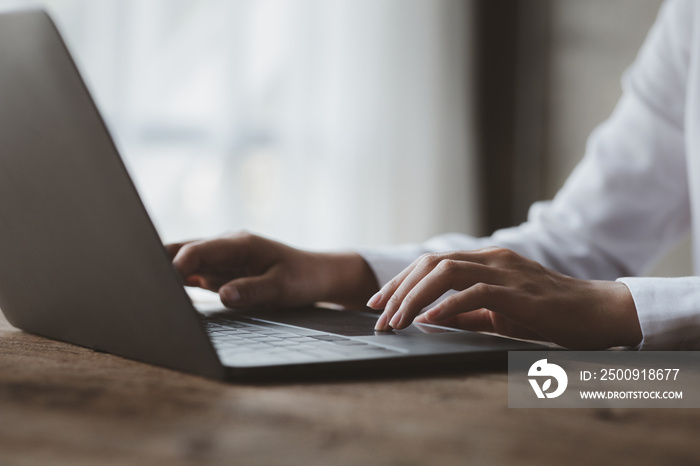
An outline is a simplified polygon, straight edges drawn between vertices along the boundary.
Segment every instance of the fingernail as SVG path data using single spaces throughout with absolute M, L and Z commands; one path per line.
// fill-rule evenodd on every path
M 380 302 L 382 294 L 381 293 L 381 289 L 380 291 L 373 295 L 367 303 L 367 307 L 373 308 L 375 306 Z
M 228 287 L 223 290 L 223 294 L 225 298 L 226 302 L 226 304 L 233 304 L 237 303 L 240 299 L 240 294 L 238 290 L 234 287 Z
M 386 323 L 387 317 L 385 313 L 382 313 L 375 325 L 375 330 L 380 331 L 384 331 L 386 328 Z
M 389 324 L 392 328 L 396 329 L 401 323 L 402 317 L 401 315 L 398 311 L 393 317 L 390 322 Z

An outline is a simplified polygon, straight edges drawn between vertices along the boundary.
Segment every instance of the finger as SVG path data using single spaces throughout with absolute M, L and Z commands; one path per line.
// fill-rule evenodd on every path
M 232 278 L 228 275 L 226 275 L 227 279 L 222 276 L 205 274 L 195 274 L 184 279 L 185 286 L 197 287 L 216 292 L 226 283 Z
M 511 250 L 505 248 L 494 246 L 468 251 L 456 251 L 440 254 L 443 258 L 447 258 L 492 266 L 509 264 L 518 259 L 523 258 Z
M 245 277 L 236 279 L 229 282 L 224 285 L 218 290 L 222 303 L 228 307 L 241 307 L 256 306 L 268 304 L 275 304 L 281 300 L 282 288 L 276 273 L 273 269 L 264 274 L 252 277 Z
M 412 272 L 420 260 L 420 258 L 412 263 L 387 283 L 374 295 L 370 299 L 367 304 L 368 307 L 376 310 L 385 309 L 387 302 L 394 292 L 408 275 Z
M 528 318 L 518 311 L 522 306 L 522 300 L 508 288 L 480 283 L 448 298 L 419 317 L 420 322 L 453 327 L 467 330 L 492 332 L 511 337 L 530 340 L 548 340 L 540 334 L 530 328 Z
M 400 303 L 399 307 L 389 324 L 393 329 L 401 329 L 407 327 L 424 308 L 434 302 L 449 290 L 456 290 L 460 291 L 479 283 L 486 283 L 496 285 L 504 285 L 506 272 L 476 263 L 448 259 L 444 259 L 431 271 L 411 289 L 407 292 Z M 398 292 L 393 296 L 398 296 Z M 404 283 L 409 281 L 410 277 Z
M 489 262 L 492 252 L 501 249 L 494 246 L 472 251 L 458 251 L 443 253 L 435 253 L 425 254 L 418 258 L 393 279 L 382 287 L 368 302 L 367 306 L 373 309 L 377 310 L 386 308 L 390 299 L 402 283 L 417 266 L 421 263 L 432 263 L 436 264 L 441 260 L 447 258 L 472 262 L 482 264 L 486 264 Z
M 479 309 L 473 311 L 465 312 L 449 319 L 438 321 L 432 321 L 427 318 L 425 314 L 418 316 L 414 322 L 432 324 L 478 332 L 495 332 L 495 328 L 491 316 L 491 311 L 484 309 Z
M 415 322 L 431 324 L 477 332 L 486 332 L 495 333 L 514 338 L 529 340 L 547 341 L 546 339 L 537 333 L 503 316 L 486 309 L 479 309 L 474 311 L 465 312 L 444 321 L 436 322 L 430 322 L 422 315 L 415 319 Z
M 164 247 L 169 256 L 170 256 L 171 260 L 175 257 L 180 249 L 186 244 L 194 242 L 196 240 L 189 240 L 191 241 L 186 241 L 175 243 L 165 244 Z
M 383 312 L 375 325 L 375 329 L 382 331 L 390 329 L 389 322 L 391 322 L 406 294 L 429 273 L 439 264 L 443 256 L 438 254 L 428 254 L 423 256 L 416 261 L 410 267 L 404 271 L 405 273 L 391 281 L 388 285 L 382 292 L 383 297 L 382 301 L 386 302 Z
M 507 287 L 480 282 L 453 295 L 447 298 L 429 310 L 424 315 L 424 319 L 432 323 L 446 321 L 463 313 L 481 309 L 485 309 L 506 315 L 509 313 L 509 309 L 518 304 L 514 299 L 513 292 Z
M 393 280 L 380 290 L 382 297 L 380 305 L 375 308 L 385 308 L 375 325 L 375 330 L 384 331 L 393 328 L 390 324 L 399 308 L 406 294 L 444 259 L 450 257 L 463 257 L 464 253 L 452 252 L 450 253 L 441 253 L 425 254 L 418 259 Z
M 185 279 L 191 275 L 201 272 L 205 272 L 209 269 L 224 266 L 228 269 L 234 269 L 241 266 L 244 262 L 247 254 L 250 252 L 242 240 L 238 240 L 227 238 L 216 238 L 218 239 L 189 242 L 181 246 L 173 260 L 173 264 L 182 277 Z

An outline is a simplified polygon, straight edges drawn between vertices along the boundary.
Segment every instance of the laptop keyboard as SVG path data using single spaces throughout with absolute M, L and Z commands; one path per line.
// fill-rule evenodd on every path
M 402 353 L 392 349 L 351 338 L 299 328 L 288 328 L 282 325 L 268 324 L 259 325 L 251 321 L 244 321 L 215 316 L 202 316 L 206 330 L 223 363 L 235 365 L 253 365 L 331 361 L 351 359 L 364 359 L 388 357 Z

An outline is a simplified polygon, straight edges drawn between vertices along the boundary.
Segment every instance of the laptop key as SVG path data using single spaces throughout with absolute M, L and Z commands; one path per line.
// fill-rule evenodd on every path
M 298 334 L 280 329 L 227 319 L 210 319 L 205 323 L 209 334 L 217 350 L 229 360 L 237 355 L 249 362 L 253 361 L 250 357 L 265 358 L 267 362 L 276 360 L 288 362 L 293 362 L 321 360 L 342 360 L 357 357 L 384 357 L 396 352 L 395 351 L 369 343 L 333 334 L 319 335 Z

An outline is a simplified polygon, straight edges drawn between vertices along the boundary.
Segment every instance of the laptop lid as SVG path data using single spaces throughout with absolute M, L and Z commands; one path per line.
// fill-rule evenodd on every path
M 194 310 L 131 181 L 108 132 L 56 28 L 46 13 L 39 11 L 0 14 L 0 308 L 12 325 L 33 333 L 162 366 L 216 378 L 223 378 L 224 370 Z

